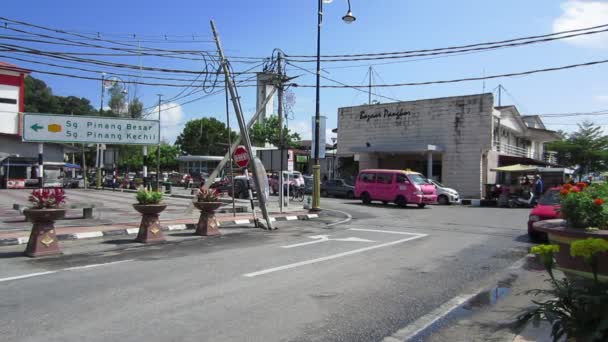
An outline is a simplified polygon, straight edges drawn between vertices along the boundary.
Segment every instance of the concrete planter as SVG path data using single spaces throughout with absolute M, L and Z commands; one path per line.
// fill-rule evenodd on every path
M 196 235 L 204 236 L 208 236 L 221 235 L 219 230 L 217 221 L 215 217 L 215 211 L 224 203 L 220 202 L 193 202 L 194 206 L 200 211 L 200 215 L 196 231 L 195 232 Z
M 552 220 L 541 221 L 533 223 L 536 229 L 547 233 L 549 241 L 560 246 L 560 252 L 555 256 L 558 268 L 568 274 L 582 276 L 589 278 L 593 277 L 591 267 L 587 265 L 581 257 L 572 257 L 570 254 L 570 246 L 572 242 L 589 238 L 600 238 L 608 241 L 608 231 L 604 230 L 596 231 L 587 231 L 583 229 L 577 229 L 569 228 L 566 221 L 562 219 L 556 219 Z M 598 278 L 604 281 L 608 281 L 608 253 L 602 253 L 599 257 Z
M 142 218 L 137 237 L 135 241 L 143 243 L 160 242 L 165 241 L 161 226 L 159 220 L 159 214 L 168 206 L 165 204 L 132 204 L 135 210 L 142 214 Z
M 55 231 L 54 223 L 65 216 L 66 210 L 64 209 L 25 209 L 23 212 L 27 219 L 34 224 L 33 225 L 28 243 L 24 254 L 30 257 L 35 257 L 62 254 Z

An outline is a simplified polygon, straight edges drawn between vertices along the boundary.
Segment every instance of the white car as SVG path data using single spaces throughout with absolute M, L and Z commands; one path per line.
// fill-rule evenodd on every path
M 429 182 L 436 186 L 437 202 L 442 205 L 453 204 L 457 204 L 461 203 L 461 200 L 459 194 L 455 189 L 449 188 L 438 182 L 434 180 L 429 180 Z

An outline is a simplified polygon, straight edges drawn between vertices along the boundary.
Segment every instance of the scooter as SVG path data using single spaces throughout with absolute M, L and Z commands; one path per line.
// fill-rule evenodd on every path
M 532 192 L 528 192 L 524 194 L 513 194 L 509 196 L 508 203 L 508 207 L 511 208 L 531 208 L 535 206 L 536 204 L 536 200 L 534 195 Z

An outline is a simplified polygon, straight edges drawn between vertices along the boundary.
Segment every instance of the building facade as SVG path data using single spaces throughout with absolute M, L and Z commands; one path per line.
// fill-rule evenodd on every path
M 352 158 L 358 162 L 360 170 L 369 168 L 410 169 L 424 174 L 460 191 L 464 198 L 480 198 L 485 194 L 486 184 L 496 183 L 496 172 L 492 171 L 495 167 L 519 163 L 550 165 L 551 160 L 544 150 L 544 143 L 560 139 L 557 134 L 546 129 L 539 117 L 522 117 L 514 106 L 494 107 L 493 94 L 482 94 L 340 108 L 338 112 L 338 148 L 337 153 L 340 158 Z

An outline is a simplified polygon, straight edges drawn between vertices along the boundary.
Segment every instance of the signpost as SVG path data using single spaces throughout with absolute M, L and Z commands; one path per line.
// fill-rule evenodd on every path
M 249 154 L 247 150 L 244 145 L 240 145 L 235 149 L 234 153 L 233 158 L 235 162 L 238 166 L 242 168 L 246 168 L 249 164 L 250 158 Z
M 34 142 L 86 143 L 111 144 L 156 145 L 160 143 L 160 126 L 158 120 L 143 120 L 64 115 L 45 114 L 23 113 L 23 141 Z

